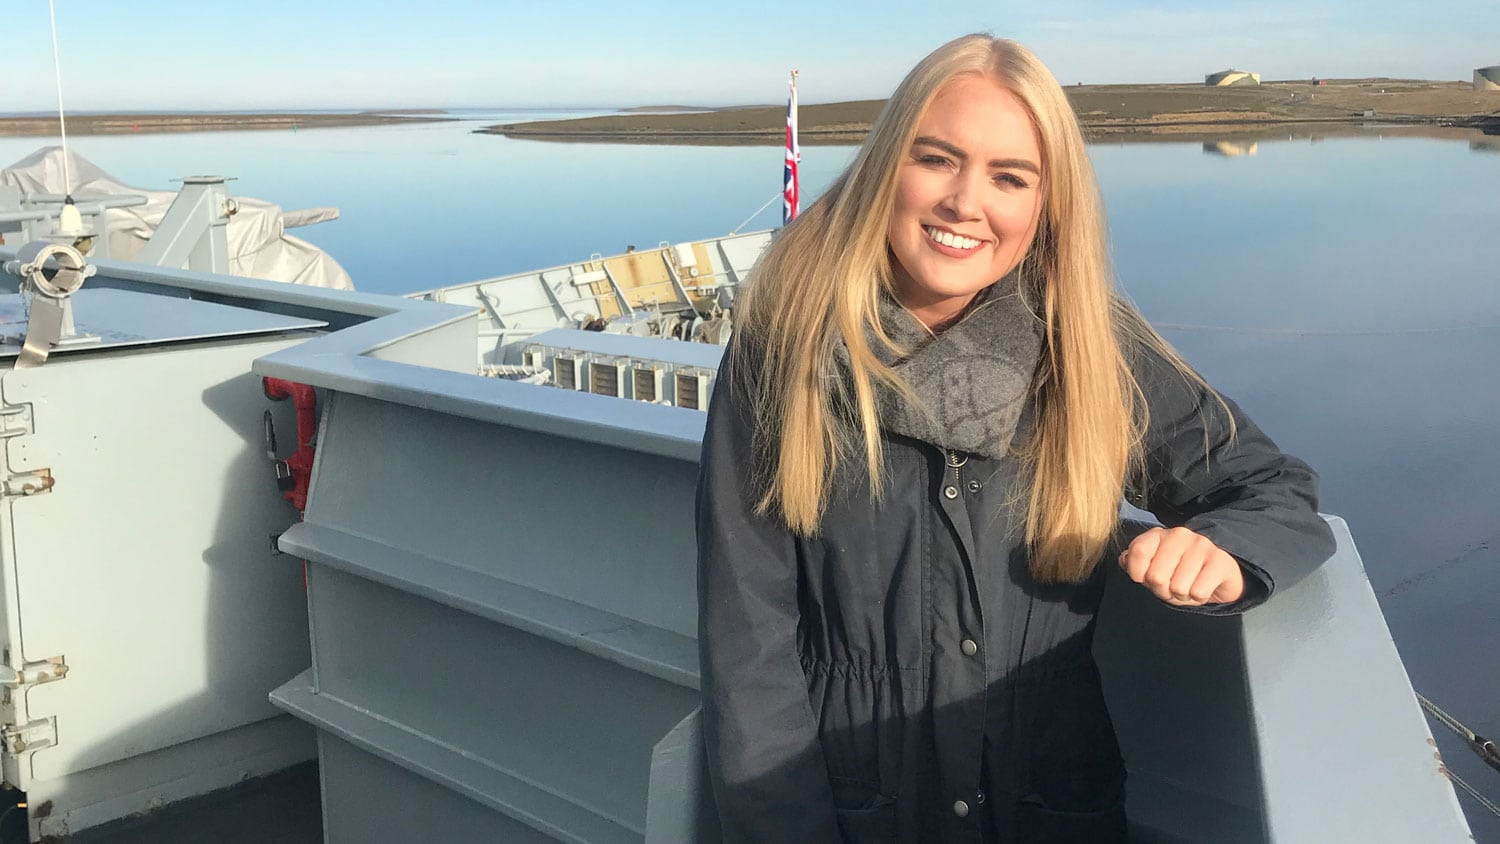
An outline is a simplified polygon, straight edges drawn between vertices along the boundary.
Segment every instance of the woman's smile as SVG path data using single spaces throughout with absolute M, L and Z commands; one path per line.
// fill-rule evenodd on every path
M 923 226 L 923 230 L 927 234 L 930 244 L 941 254 L 962 258 L 970 257 L 984 245 L 985 241 L 964 236 L 943 228 L 932 226 Z

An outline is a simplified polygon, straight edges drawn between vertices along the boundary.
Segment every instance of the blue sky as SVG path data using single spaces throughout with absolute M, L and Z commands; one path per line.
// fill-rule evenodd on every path
M 57 0 L 66 103 L 70 110 L 401 107 L 721 105 L 780 101 L 787 68 L 800 68 L 803 102 L 884 97 L 916 58 L 951 37 L 971 31 L 988 31 L 1029 44 L 1065 83 L 1192 81 L 1229 66 L 1258 71 L 1267 79 L 1374 75 L 1468 80 L 1474 67 L 1500 64 L 1500 2 L 1490 0 L 1288 2 L 1281 0 L 1226 5 L 1178 0 L 1150 3 L 1068 0 L 1016 3 L 825 2 L 687 3 L 333 0 L 146 0 Z M 1 17 L 7 41 L 0 63 L 0 112 L 55 109 L 46 0 L 6 0 Z

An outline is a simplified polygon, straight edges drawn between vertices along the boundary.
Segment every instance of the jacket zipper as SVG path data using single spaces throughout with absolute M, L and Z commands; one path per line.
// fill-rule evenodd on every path
M 954 487 L 962 490 L 961 477 L 961 469 L 967 462 L 967 455 L 955 450 L 945 450 L 946 462 L 948 467 L 952 469 Z

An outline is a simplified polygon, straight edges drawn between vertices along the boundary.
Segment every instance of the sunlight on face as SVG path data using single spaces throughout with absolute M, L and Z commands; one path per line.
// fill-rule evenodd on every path
M 950 81 L 938 93 L 919 122 L 913 145 L 898 167 L 895 202 L 886 236 L 895 259 L 895 292 L 899 301 L 929 327 L 940 327 L 962 311 L 976 294 L 1014 269 L 1026 254 L 1035 235 L 1041 207 L 1041 154 L 1037 130 L 1028 112 L 1016 96 L 989 77 L 963 76 Z

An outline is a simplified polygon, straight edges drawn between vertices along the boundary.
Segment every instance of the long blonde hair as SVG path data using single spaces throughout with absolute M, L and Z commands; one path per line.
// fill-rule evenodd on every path
M 875 355 L 868 338 L 891 345 L 876 312 L 881 294 L 892 289 L 893 268 L 887 238 L 898 166 L 909 151 L 924 111 L 940 90 L 956 76 L 972 74 L 992 77 L 1022 101 L 1036 126 L 1041 148 L 1043 204 L 1035 238 L 1024 263 L 1045 325 L 1044 344 L 1034 381 L 1035 431 L 1021 455 L 1029 479 L 1024 536 L 1031 549 L 1033 577 L 1043 582 L 1079 582 L 1091 573 L 1118 523 L 1119 504 L 1127 475 L 1139 466 L 1146 410 L 1121 342 L 1147 343 L 1189 373 L 1169 347 L 1116 292 L 1108 258 L 1102 202 L 1080 129 L 1062 88 L 1035 55 L 1015 42 L 974 34 L 949 42 L 922 59 L 896 88 L 850 166 L 811 207 L 783 230 L 760 261 L 735 309 L 737 338 L 727 374 L 748 388 L 756 420 L 754 464 L 761 482 L 760 513 L 774 512 L 798 535 L 816 534 L 834 468 L 861 455 L 867 467 L 872 493 L 881 495 L 881 444 L 876 393 L 880 385 L 911 397 L 907 384 Z M 834 372 L 834 347 L 841 341 L 848 350 L 848 379 Z

